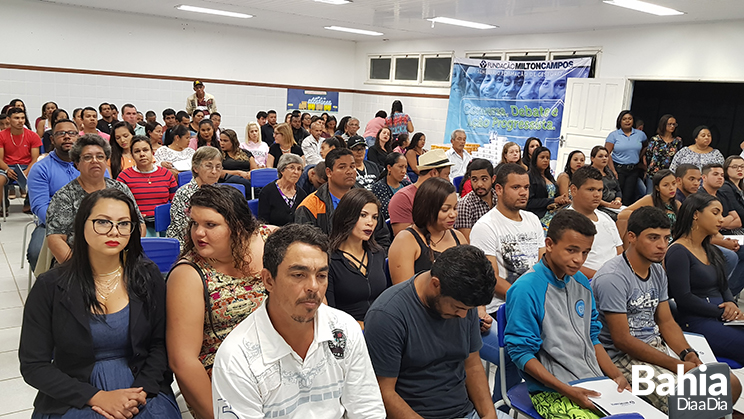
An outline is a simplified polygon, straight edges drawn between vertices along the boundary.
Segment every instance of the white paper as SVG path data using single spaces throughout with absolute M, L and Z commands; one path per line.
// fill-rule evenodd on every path
M 571 383 L 575 387 L 579 387 L 596 391 L 601 394 L 599 397 L 590 397 L 590 400 L 601 410 L 609 415 L 625 413 L 639 413 L 645 419 L 667 419 L 667 415 L 664 414 L 645 401 L 626 390 L 620 393 L 617 390 L 617 383 L 611 379 L 606 377 L 601 379 L 583 381 Z
M 698 353 L 698 358 L 705 364 L 718 362 L 713 352 L 704 336 L 696 333 L 685 332 L 684 336 L 689 345 Z M 670 356 L 678 360 L 679 354 L 674 352 L 672 349 L 667 346 L 667 351 Z
M 175 169 L 179 171 L 190 171 L 192 166 L 192 162 L 190 158 L 186 160 L 182 160 L 175 162 L 172 164 Z
M 603 207 L 606 209 L 614 212 L 619 213 L 628 207 L 626 206 L 622 206 L 618 208 L 617 209 L 609 207 Z
M 724 322 L 725 325 L 732 326 L 744 326 L 744 320 L 733 320 L 735 321 Z

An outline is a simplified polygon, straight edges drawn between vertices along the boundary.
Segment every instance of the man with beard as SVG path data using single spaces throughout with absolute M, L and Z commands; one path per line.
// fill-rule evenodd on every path
M 469 240 L 471 230 L 476 222 L 484 215 L 493 208 L 496 201 L 496 195 L 493 189 L 494 177 L 494 169 L 492 164 L 488 160 L 477 158 L 470 163 L 470 179 L 473 190 L 457 202 L 457 217 L 455 223 L 454 228 L 459 230 Z
M 350 315 L 321 303 L 328 284 L 328 238 L 317 227 L 292 223 L 273 233 L 264 244 L 262 279 L 269 297 L 260 307 L 237 326 L 221 344 L 214 362 L 212 381 L 215 418 L 248 418 L 259 419 L 286 415 L 290 417 L 359 418 L 385 418 L 385 410 L 373 372 L 361 327 Z
M 658 208 L 646 206 L 633 212 L 628 221 L 628 249 L 622 254 L 611 259 L 598 270 L 591 284 L 594 293 L 602 327 L 599 338 L 611 359 L 630 382 L 632 375 L 632 366 L 637 365 L 650 366 L 654 371 L 651 379 L 658 387 L 661 382 L 658 377 L 662 373 L 675 375 L 678 365 L 683 365 L 685 373 L 702 364 L 696 351 L 691 348 L 670 310 L 668 300 L 668 279 L 662 266 L 670 235 L 670 222 L 666 214 Z M 668 398 L 653 392 L 645 398 L 664 413 L 668 413 Z M 731 383 L 734 403 L 737 399 L 742 387 L 732 374 Z M 678 357 L 670 356 L 667 352 L 667 344 Z M 639 388 L 645 389 L 647 385 L 640 383 Z
M 60 119 L 53 125 L 51 137 L 54 148 L 46 157 L 33 166 L 29 173 L 28 180 L 28 185 L 31 209 L 38 218 L 38 224 L 31 236 L 28 247 L 27 258 L 31 271 L 35 268 L 46 233 L 46 226 L 47 210 L 52 198 L 58 190 L 79 176 L 79 172 L 72 161 L 69 152 L 79 135 L 76 124 L 68 119 Z
M 421 272 L 410 279 L 386 290 L 374 301 L 365 318 L 365 337 L 389 419 L 420 417 L 427 419 L 454 418 L 472 418 L 495 419 L 496 415 L 487 380 L 479 355 L 482 344 L 477 307 L 490 301 L 496 281 L 493 270 L 482 251 L 470 245 L 451 247 L 436 258 L 430 271 Z

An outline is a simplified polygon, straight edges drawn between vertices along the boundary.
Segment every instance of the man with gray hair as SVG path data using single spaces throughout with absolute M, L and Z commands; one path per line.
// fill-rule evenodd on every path
M 450 181 L 459 176 L 464 176 L 468 165 L 472 159 L 472 157 L 465 149 L 466 140 L 467 136 L 464 130 L 460 129 L 455 129 L 451 135 L 451 143 L 452 147 L 445 152 L 447 157 L 453 165 L 450 171 L 449 177 Z
M 360 127 L 360 123 L 358 119 L 352 116 L 348 121 L 345 128 L 345 132 L 341 135 L 344 139 L 344 140 L 348 141 L 351 136 L 357 135 L 357 131 L 358 131 Z
M 80 137 L 71 148 L 69 153 L 71 159 L 79 171 L 80 175 L 57 191 L 52 198 L 47 209 L 46 228 L 48 247 L 59 263 L 66 261 L 71 257 L 73 240 L 73 226 L 76 212 L 84 198 L 92 192 L 108 188 L 116 188 L 127 194 L 133 202 L 137 202 L 129 189 L 124 183 L 105 177 L 107 162 L 111 156 L 111 148 L 108 141 L 95 134 L 87 134 Z M 138 210 L 138 215 L 144 237 L 146 230 L 143 218 Z

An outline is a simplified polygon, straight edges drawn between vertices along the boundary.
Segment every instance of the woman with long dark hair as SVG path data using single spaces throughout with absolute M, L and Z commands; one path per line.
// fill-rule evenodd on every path
M 392 138 L 390 129 L 387 127 L 383 127 L 377 132 L 373 146 L 367 151 L 366 159 L 376 164 L 381 168 L 384 168 L 386 158 L 388 154 L 392 152 Z
M 677 320 L 683 330 L 701 334 L 706 338 L 716 356 L 731 359 L 739 363 L 744 363 L 744 330 L 740 327 L 727 327 L 724 323 L 735 320 L 744 320 L 744 317 L 735 302 L 724 270 L 725 262 L 720 250 L 711 243 L 711 238 L 719 234 L 719 227 L 723 219 L 723 208 L 717 197 L 704 193 L 696 193 L 687 197 L 679 209 L 679 216 L 673 228 L 673 243 L 667 250 L 664 262 L 669 282 L 669 297 L 674 299 L 677 305 Z
M 60 418 L 128 417 L 149 418 L 181 418 L 180 413 L 171 389 L 172 376 L 168 368 L 165 346 L 165 285 L 158 267 L 144 255 L 141 244 L 137 208 L 129 196 L 116 189 L 104 189 L 92 193 L 82 200 L 74 221 L 75 239 L 71 259 L 40 276 L 30 292 L 25 306 L 19 353 L 24 380 L 39 391 L 35 401 L 33 418 Z
M 418 160 L 421 155 L 428 151 L 424 148 L 426 141 L 426 137 L 422 132 L 418 132 L 413 135 L 412 139 L 406 149 L 405 156 L 408 163 L 407 173 L 409 178 L 413 182 L 417 181 L 419 172 L 418 167 Z
M 632 112 L 628 110 L 624 110 L 619 113 L 616 122 L 616 130 L 609 134 L 604 145 L 610 153 L 609 168 L 617 177 L 623 191 L 622 198 L 623 205 L 629 206 L 635 201 L 637 192 L 637 184 L 641 171 L 639 167 L 643 153 L 644 144 L 647 138 L 644 132 L 634 128 L 634 118 Z
M 204 121 L 204 111 L 200 109 L 195 109 L 192 113 L 191 121 L 188 127 L 191 133 L 196 136 L 200 130 L 200 124 L 203 119 Z
M 532 159 L 530 163 L 528 172 L 530 181 L 529 196 L 526 210 L 532 212 L 540 218 L 543 226 L 547 229 L 552 218 L 557 210 L 570 203 L 569 195 L 559 195 L 556 182 L 551 172 L 550 165 L 550 150 L 544 147 L 537 147 L 532 154 Z
M 387 280 L 384 272 L 385 252 L 375 241 L 373 234 L 378 222 L 380 205 L 373 193 L 362 188 L 354 188 L 342 198 L 333 214 L 331 232 L 329 239 L 331 253 L 329 267 L 328 285 L 326 295 L 328 305 L 348 313 L 364 327 L 364 318 L 368 309 L 374 301 L 387 286 Z
M 394 138 L 401 134 L 406 132 L 411 133 L 415 130 L 411 119 L 409 115 L 404 113 L 402 103 L 400 100 L 396 100 L 392 103 L 390 115 L 385 119 L 386 126 L 390 128 Z
M 263 303 L 266 293 L 261 277 L 264 242 L 272 230 L 260 224 L 251 213 L 244 196 L 236 188 L 203 185 L 190 198 L 190 221 L 180 260 L 169 274 L 167 293 L 167 329 L 166 339 L 169 361 L 185 400 L 196 418 L 213 418 L 211 382 L 212 367 L 217 350 L 231 330 Z
M 536 137 L 529 137 L 525 142 L 523 150 L 522 162 L 525 167 L 529 168 L 531 163 L 533 154 L 535 149 L 539 147 L 542 147 L 542 143 L 540 139 Z
M 407 162 L 404 156 L 396 151 L 387 155 L 384 164 L 385 168 L 380 175 L 377 182 L 373 183 L 370 189 L 380 202 L 380 211 L 383 219 L 389 219 L 388 205 L 394 194 L 404 187 L 410 185 L 410 181 L 406 180 L 406 172 Z
M 39 136 L 43 136 L 44 132 L 52 128 L 52 121 L 51 117 L 53 112 L 59 108 L 55 102 L 46 102 L 42 107 L 41 112 L 41 116 L 36 119 L 35 123 L 36 131 Z
M 196 150 L 189 147 L 190 137 L 188 129 L 181 124 L 177 124 L 167 132 L 170 137 L 169 145 L 158 148 L 153 155 L 159 165 L 168 169 L 177 176 L 180 171 L 191 170 L 190 162 Z
M 627 230 L 627 221 L 631 213 L 638 208 L 645 206 L 653 206 L 661 209 L 666 213 L 670 220 L 672 227 L 675 225 L 680 204 L 675 198 L 677 189 L 676 176 L 670 169 L 664 169 L 657 172 L 652 179 L 652 184 L 653 190 L 651 194 L 643 197 L 630 206 L 626 208 L 618 214 L 617 221 L 618 229 L 621 237 L 624 237 Z
M 569 186 L 574 172 L 585 165 L 585 156 L 583 152 L 579 150 L 575 150 L 569 153 L 563 172 L 558 175 L 556 182 L 558 189 L 558 194 L 568 196 L 569 194 Z
M 393 285 L 409 279 L 417 273 L 428 270 L 438 255 L 449 248 L 462 244 L 469 244 L 463 233 L 453 229 L 457 214 L 456 208 L 457 200 L 457 194 L 452 183 L 442 178 L 432 178 L 425 181 L 419 188 L 414 199 L 412 213 L 414 225 L 397 234 L 389 250 L 389 266 Z
M 257 169 L 258 165 L 255 160 L 251 152 L 241 148 L 236 132 L 231 129 L 225 129 L 220 132 L 219 137 L 220 144 L 223 155 L 223 177 L 222 182 L 243 184 L 248 190 L 251 186 L 250 181 L 250 177 L 251 171 Z
M 726 158 L 723 166 L 724 172 L 724 183 L 716 194 L 725 206 L 737 212 L 741 220 L 744 219 L 744 194 L 741 187 L 744 186 L 744 157 L 737 155 L 733 155 Z M 735 234 L 735 232 L 731 231 L 722 234 Z
M 135 134 L 134 128 L 127 122 L 121 121 L 113 125 L 111 133 L 111 139 L 109 142 L 111 146 L 111 158 L 109 162 L 110 174 L 114 180 L 124 170 L 134 166 L 135 162 L 131 153 L 131 142 Z
M 23 100 L 16 98 L 18 99 L 12 99 L 9 103 L 9 108 L 17 107 L 22 109 L 24 111 L 25 121 L 25 126 L 30 130 L 32 129 L 31 126 L 29 119 L 27 115 L 27 110 L 23 101 Z
M 657 128 L 656 135 L 651 138 L 648 143 L 645 154 L 646 166 L 646 188 L 649 192 L 652 188 L 652 179 L 654 174 L 660 170 L 669 169 L 673 159 L 676 154 L 683 146 L 682 139 L 676 135 L 676 130 L 678 125 L 675 116 L 668 114 L 664 114 L 660 119 Z
M 199 129 L 195 137 L 192 137 L 189 143 L 189 147 L 195 150 L 204 146 L 211 146 L 221 150 L 219 138 L 214 128 L 213 122 L 209 119 L 202 119 L 199 123 Z
M 325 128 L 321 134 L 321 138 L 330 138 L 334 136 L 336 131 L 337 121 L 334 115 L 328 115 L 326 120 L 324 124 Z

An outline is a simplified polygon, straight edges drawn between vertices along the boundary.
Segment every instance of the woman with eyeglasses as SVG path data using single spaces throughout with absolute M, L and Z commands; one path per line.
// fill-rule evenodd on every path
M 307 197 L 307 193 L 301 188 L 296 185 L 303 171 L 303 162 L 301 157 L 291 153 L 282 155 L 279 159 L 277 170 L 278 179 L 274 181 L 262 188 L 259 197 L 259 201 L 258 218 L 270 225 L 281 226 L 294 222 L 295 211 L 299 205 Z
M 129 195 L 117 189 L 110 188 L 93 192 L 79 203 L 73 229 L 76 236 L 72 258 L 40 276 L 29 293 L 24 312 L 19 350 L 20 368 L 25 381 L 38 390 L 32 417 L 45 419 L 120 418 L 181 418 L 180 412 L 171 388 L 172 376 L 168 368 L 165 344 L 165 283 L 157 266 L 144 256 L 140 242 L 139 215 L 136 205 Z
M 75 215 L 83 199 L 90 194 L 96 191 L 108 188 L 119 189 L 136 202 L 130 190 L 125 184 L 104 176 L 107 166 L 107 162 L 111 155 L 111 147 L 108 141 L 95 134 L 87 134 L 78 138 L 70 150 L 69 154 L 71 159 L 81 174 L 78 177 L 64 186 L 53 195 L 47 210 L 46 234 L 49 249 L 59 263 L 67 261 L 71 257 L 75 237 L 73 230 Z M 144 220 L 140 213 L 138 217 L 141 225 L 144 230 Z
M 653 185 L 652 180 L 654 175 L 660 170 L 669 169 L 673 158 L 676 154 L 683 146 L 681 138 L 675 134 L 678 125 L 675 117 L 669 114 L 665 114 L 660 119 L 657 129 L 657 134 L 651 138 L 646 149 L 645 157 L 647 166 L 646 173 L 646 186 L 647 192 L 652 191 Z
M 744 157 L 738 155 L 728 156 L 724 163 L 724 183 L 716 193 L 725 208 L 733 210 L 739 215 L 740 219 L 744 219 L 744 194 L 742 190 L 744 175 Z M 736 229 L 736 231 L 728 230 L 722 230 L 722 234 L 737 234 L 741 232 L 741 229 Z
M 203 185 L 215 185 L 221 177 L 223 156 L 219 149 L 209 146 L 202 146 L 193 154 L 191 171 L 193 175 L 192 180 L 179 188 L 173 198 L 170 211 L 171 223 L 166 232 L 166 236 L 178 239 L 182 248 L 184 244 L 188 225 L 190 219 L 188 214 L 189 202 L 192 195 Z
M 259 223 L 251 213 L 244 196 L 234 188 L 203 185 L 190 199 L 190 220 L 180 260 L 169 274 L 167 293 L 167 327 L 166 340 L 169 361 L 185 400 L 195 418 L 211 419 L 214 415 L 211 385 L 212 368 L 218 348 L 232 330 L 264 302 L 267 295 L 261 278 L 264 244 L 273 228 Z

